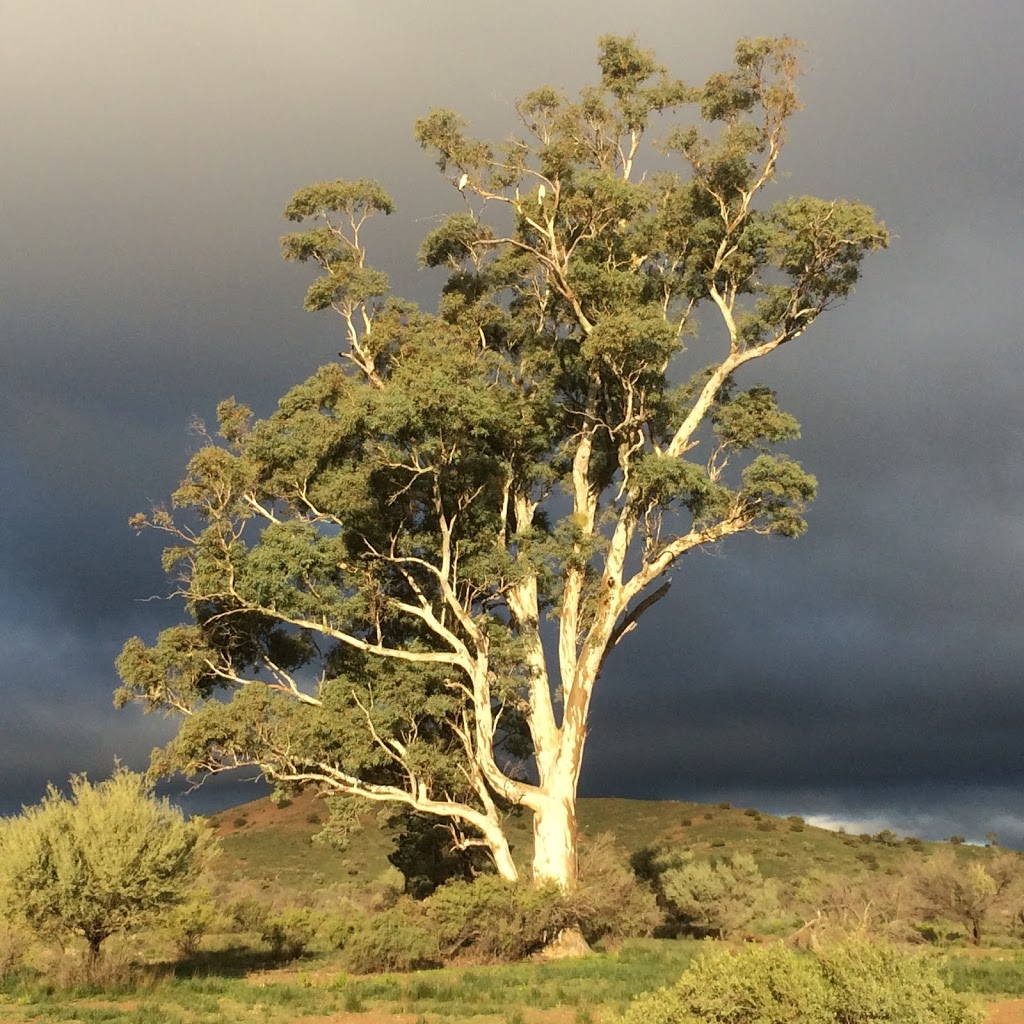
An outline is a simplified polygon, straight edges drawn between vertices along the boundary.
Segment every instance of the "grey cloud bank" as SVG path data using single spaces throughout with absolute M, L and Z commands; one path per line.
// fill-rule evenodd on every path
M 730 1 L 708 7 L 655 1 L 629 10 L 608 1 L 505 5 L 226 2 L 168 7 L 102 1 L 87 5 L 6 4 L 0 51 L 0 115 L 6 138 L 0 183 L 0 485 L 5 513 L 0 518 L 0 813 L 11 812 L 75 770 L 105 771 L 117 753 L 139 767 L 171 725 L 110 707 L 114 655 L 128 635 L 152 636 L 179 615 L 175 604 L 141 599 L 166 592 L 155 536 L 133 537 L 126 518 L 171 493 L 196 442 L 186 425 L 232 393 L 265 414 L 279 395 L 337 352 L 332 322 L 300 312 L 304 275 L 279 261 L 280 210 L 295 188 L 320 178 L 375 176 L 395 195 L 399 212 L 374 229 L 371 249 L 399 292 L 433 306 L 438 279 L 415 269 L 415 245 L 458 197 L 412 141 L 412 122 L 431 106 L 455 106 L 492 137 L 513 128 L 513 98 L 541 81 L 574 88 L 591 77 L 597 35 L 633 31 L 676 73 L 695 82 L 727 62 L 736 36 L 787 33 L 806 40 L 809 72 L 775 196 L 804 191 L 857 198 L 876 206 L 898 238 L 871 266 L 852 301 L 764 368 L 783 405 L 802 421 L 805 438 L 791 449 L 821 481 L 807 536 L 798 542 L 738 543 L 679 567 L 672 593 L 616 653 L 598 690 L 582 788 L 585 794 L 718 799 L 941 837 L 954 832 L 1024 845 L 1022 636 L 1024 361 L 1020 322 L 1022 136 L 1014 106 L 1024 84 L 1016 46 L 1024 35 L 1024 11 L 1005 3 Z

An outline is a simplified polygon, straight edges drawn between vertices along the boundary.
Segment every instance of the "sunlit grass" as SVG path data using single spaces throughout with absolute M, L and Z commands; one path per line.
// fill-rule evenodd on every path
M 291 967 L 262 971 L 250 977 L 143 975 L 136 985 L 115 993 L 84 989 L 63 993 L 41 979 L 8 978 L 0 989 L 0 1022 L 79 1021 L 85 1024 L 256 1024 L 281 1024 L 337 1014 L 404 1015 L 424 1024 L 459 1022 L 487 1024 L 534 1024 L 537 1012 L 552 1013 L 565 1024 L 604 1024 L 623 1011 L 637 994 L 674 982 L 702 946 L 698 941 L 638 940 L 626 944 L 618 953 L 568 960 L 500 966 L 454 967 L 443 970 L 373 976 L 351 976 L 332 969 L 332 958 L 320 957 L 304 962 L 301 970 Z M 982 957 L 955 955 L 944 958 L 942 973 L 955 990 L 987 996 L 1024 996 L 1024 955 L 1011 953 Z

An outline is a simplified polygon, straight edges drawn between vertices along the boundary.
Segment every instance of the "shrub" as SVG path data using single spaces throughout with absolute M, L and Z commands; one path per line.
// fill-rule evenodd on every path
M 302 956 L 315 935 L 320 923 L 319 917 L 308 908 L 293 907 L 268 917 L 263 926 L 261 937 L 264 942 L 268 944 L 275 959 L 282 960 L 293 960 Z
M 17 971 L 22 965 L 31 943 L 29 934 L 24 927 L 15 921 L 0 922 L 0 981 Z
M 774 882 L 766 882 L 751 855 L 738 853 L 715 863 L 696 860 L 690 855 L 679 858 L 661 874 L 660 889 L 664 899 L 680 924 L 696 934 L 711 934 L 724 937 L 777 910 L 777 894 Z
M 774 822 L 766 821 L 760 821 L 757 825 L 757 830 L 766 832 L 776 831 L 776 826 Z
M 205 823 L 189 822 L 165 799 L 156 799 L 143 777 L 118 766 L 110 778 L 94 785 L 84 775 L 72 776 L 70 798 L 51 785 L 43 801 L 15 818 L 0 821 L 0 909 L 6 909 L 8 916 L 23 919 L 35 932 L 84 936 L 94 960 L 107 937 L 146 923 L 185 901 L 200 871 L 215 850 L 213 837 Z
M 241 897 L 228 904 L 227 915 L 235 930 L 239 932 L 261 932 L 270 914 L 270 907 L 254 897 Z
M 721 801 L 717 805 L 719 809 L 725 810 L 729 810 L 732 806 L 729 801 Z
M 241 828 L 248 824 L 248 820 L 247 816 L 243 814 L 235 817 L 232 822 L 233 826 L 237 828 Z
M 101 994 L 106 997 L 129 994 L 152 984 L 156 976 L 153 968 L 138 964 L 127 945 L 115 938 L 104 947 L 102 956 L 81 956 L 74 947 L 51 952 L 41 960 L 46 987 L 78 996 L 86 994 Z
M 379 911 L 394 906 L 405 890 L 406 881 L 400 870 L 390 864 L 372 881 L 369 893 L 369 905 L 372 910 Z
M 193 891 L 185 902 L 172 910 L 165 921 L 165 925 L 179 955 L 185 957 L 193 955 L 197 950 L 202 939 L 210 929 L 217 917 L 218 909 L 216 904 L 208 890 L 200 888 Z
M 344 949 L 359 926 L 363 915 L 357 912 L 340 913 L 336 912 L 327 912 L 322 915 L 317 935 L 330 949 Z
M 494 875 L 482 875 L 472 882 L 453 881 L 439 887 L 426 903 L 427 916 L 444 959 L 468 958 L 478 962 L 514 962 L 524 959 L 542 948 L 568 926 L 577 923 L 564 895 L 557 887 L 533 887 L 505 881 Z
M 355 973 L 402 972 L 441 966 L 442 962 L 437 940 L 426 919 L 425 905 L 403 896 L 393 907 L 359 921 L 344 944 L 344 960 L 347 969 Z
M 656 897 L 650 885 L 640 880 L 616 845 L 613 834 L 605 833 L 594 838 L 581 841 L 579 849 L 579 884 L 567 897 L 570 908 L 588 942 L 602 941 L 615 945 L 627 938 L 650 936 L 664 917 L 658 906 Z
M 744 815 L 750 817 L 757 819 L 761 818 L 761 813 L 758 809 L 753 807 L 749 807 L 744 810 Z
M 779 945 L 749 946 L 738 952 L 722 947 L 703 952 L 675 985 L 638 998 L 627 1011 L 623 1024 L 698 1024 L 709 1020 L 736 1024 L 876 1024 L 976 1024 L 981 1016 L 941 981 L 933 963 L 918 957 L 905 956 L 889 945 L 858 941 L 841 944 L 815 956 L 794 953 Z
M 827 1019 L 827 994 L 824 981 L 813 960 L 787 951 L 781 944 L 748 946 L 738 953 L 725 946 L 703 951 L 674 985 L 643 996 L 633 1002 L 624 1017 L 624 1024 L 696 1024 L 707 1021 L 727 1022 L 731 1024 L 823 1024 Z
M 974 1024 L 980 1016 L 940 978 L 934 961 L 921 956 L 908 956 L 889 944 L 856 939 L 826 950 L 818 956 L 819 969 L 829 990 L 834 1019 L 845 1024 L 871 1024 L 881 1020 L 891 1024 Z

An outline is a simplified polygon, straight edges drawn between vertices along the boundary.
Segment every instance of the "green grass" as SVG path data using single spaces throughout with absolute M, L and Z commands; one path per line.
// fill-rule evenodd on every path
M 514 1017 L 528 1024 L 533 1010 L 565 1010 L 566 1024 L 588 1024 L 611 1010 L 619 1013 L 637 993 L 672 982 L 690 962 L 698 943 L 648 940 L 629 943 L 617 954 L 600 954 L 582 959 L 488 967 L 465 967 L 403 975 L 355 977 L 329 971 L 329 961 L 310 964 L 311 972 L 296 978 L 294 971 L 265 972 L 256 979 L 217 977 L 167 978 L 134 992 L 126 991 L 117 997 L 62 994 L 45 985 L 8 985 L 0 996 L 0 1021 L 56 1020 L 132 1024 L 165 1021 L 169 1024 L 205 1024 L 257 1020 L 277 1024 L 312 1016 L 370 1011 L 421 1016 L 426 1020 L 473 1020 L 489 1018 L 510 1023 Z
M 1024 997 L 1024 954 L 1008 952 L 983 957 L 951 956 L 944 962 L 940 972 L 945 980 L 954 990 L 989 996 Z
M 232 1024 L 244 1022 L 279 1024 L 342 1013 L 410 1016 L 425 1024 L 447 1021 L 469 1024 L 534 1024 L 537 1011 L 555 1012 L 555 1020 L 569 1024 L 602 1024 L 621 1012 L 637 994 L 674 982 L 702 945 L 691 941 L 640 940 L 627 943 L 618 954 L 600 954 L 582 959 L 488 967 L 460 967 L 436 971 L 356 978 L 331 970 L 329 959 L 308 963 L 303 973 L 293 969 L 265 972 L 250 979 L 223 977 L 164 978 L 118 996 L 70 996 L 30 984 L 8 985 L 0 992 L 0 1022 L 61 1021 L 101 1024 Z M 1024 996 L 1024 954 L 953 956 L 943 962 L 942 973 L 956 990 L 986 996 Z

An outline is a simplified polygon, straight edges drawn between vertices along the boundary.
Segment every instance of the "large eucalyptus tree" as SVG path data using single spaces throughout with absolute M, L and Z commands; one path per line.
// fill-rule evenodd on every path
M 797 47 L 789 38 L 742 40 L 731 69 L 694 88 L 672 78 L 631 38 L 599 40 L 600 81 L 573 99 L 544 86 L 520 100 L 518 133 L 498 146 L 475 139 L 456 113 L 435 110 L 417 124 L 416 135 L 457 189 L 460 208 L 423 241 L 421 262 L 448 272 L 436 315 L 390 296 L 387 276 L 368 264 L 363 230 L 372 215 L 392 213 L 392 201 L 377 183 L 336 181 L 301 189 L 285 212 L 304 229 L 283 239 L 285 257 L 318 267 L 305 307 L 338 313 L 344 339 L 339 358 L 287 393 L 271 417 L 259 421 L 232 399 L 220 405 L 220 433 L 195 455 L 173 502 L 184 514 L 158 509 L 133 521 L 171 534 L 164 565 L 178 580 L 192 622 L 163 631 L 154 645 L 130 639 L 117 663 L 124 683 L 117 697 L 182 713 L 182 726 L 156 767 L 198 773 L 256 764 L 270 779 L 403 806 L 449 823 L 455 844 L 485 846 L 502 876 L 518 874 L 502 824 L 510 807 L 526 808 L 534 821 L 533 877 L 571 885 L 576 871 L 576 799 L 591 700 L 607 656 L 669 587 L 666 573 L 691 552 L 744 532 L 798 536 L 816 480 L 773 446 L 798 435 L 798 425 L 765 386 L 739 386 L 736 371 L 798 337 L 852 289 L 865 253 L 885 247 L 888 233 L 863 204 L 798 197 L 766 204 L 796 102 Z M 679 364 L 687 344 L 700 369 L 684 380 Z M 700 308 L 708 309 L 710 330 L 696 331 Z M 647 145 L 656 120 L 662 144 Z

